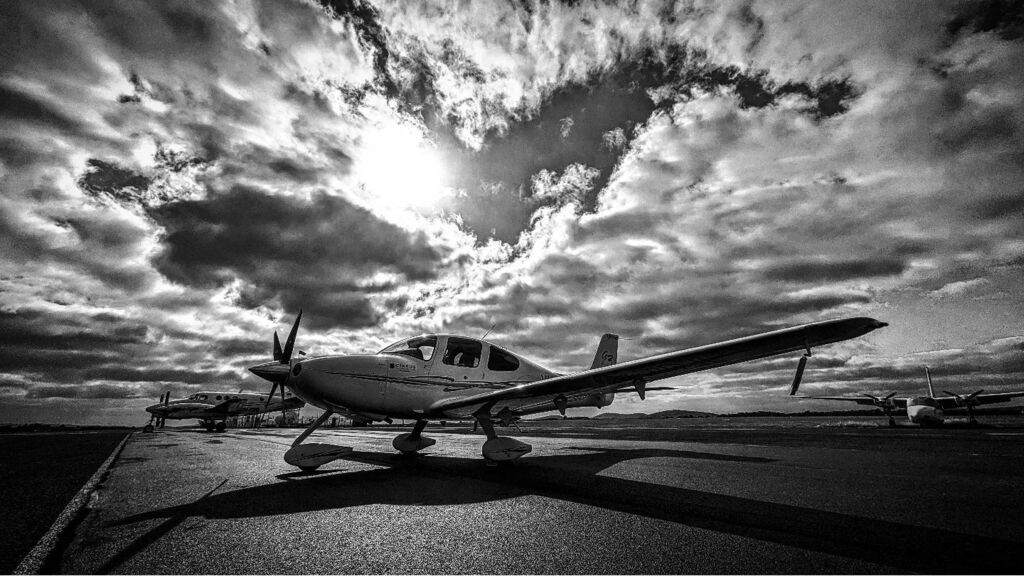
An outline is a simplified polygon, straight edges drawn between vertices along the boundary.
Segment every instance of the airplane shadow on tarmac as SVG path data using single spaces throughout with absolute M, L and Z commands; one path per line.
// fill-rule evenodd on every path
M 424 455 L 409 457 L 389 453 L 353 452 L 342 459 L 384 467 L 353 471 L 330 469 L 319 472 L 280 474 L 278 482 L 216 494 L 219 486 L 194 502 L 138 514 L 113 523 L 121 525 L 162 518 L 167 519 L 100 567 L 98 573 L 107 573 L 150 545 L 187 518 L 227 519 L 291 514 L 372 504 L 407 505 L 461 505 L 536 495 L 588 505 L 895 567 L 907 571 L 941 573 L 1020 573 L 1024 567 L 1019 555 L 1023 543 L 814 509 L 598 475 L 601 471 L 626 460 L 657 457 L 737 460 L 756 463 L 771 459 L 663 449 L 566 449 L 569 454 L 525 457 L 512 466 L 487 467 L 480 459 Z

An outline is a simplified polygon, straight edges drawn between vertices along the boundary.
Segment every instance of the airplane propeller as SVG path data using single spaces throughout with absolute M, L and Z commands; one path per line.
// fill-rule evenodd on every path
M 888 395 L 884 397 L 879 397 L 868 394 L 864 394 L 865 397 L 871 398 L 875 406 L 884 409 L 891 409 L 895 407 L 895 404 L 890 400 L 898 393 L 893 392 Z
M 964 396 L 947 391 L 942 392 L 956 399 L 957 406 L 966 407 L 970 421 L 974 423 L 975 419 L 973 410 L 974 406 L 979 404 L 977 397 L 984 392 L 984 389 L 980 389 L 966 396 Z
M 892 399 L 898 392 L 893 392 L 884 397 L 880 397 L 865 393 L 864 396 L 870 398 L 875 406 L 881 409 L 885 415 L 889 418 L 889 422 L 890 426 L 895 426 L 895 422 L 892 413 L 896 406 Z
M 156 412 L 151 413 L 150 424 L 160 428 L 164 427 L 166 418 L 165 417 L 167 412 L 166 408 L 169 401 L 170 391 L 161 394 L 157 403 L 163 405 L 164 409 L 162 412 L 163 416 L 158 416 Z
M 161 400 L 165 408 L 164 415 L 159 418 L 158 426 L 162 429 L 165 425 L 166 419 L 166 410 L 169 403 L 170 391 L 166 391 L 162 396 Z
M 266 409 L 280 385 L 282 403 L 285 401 L 285 388 L 284 383 L 287 379 L 291 368 L 290 364 L 297 332 L 301 319 L 302 313 L 301 308 L 282 349 L 276 330 L 273 339 L 273 355 L 274 361 L 249 368 L 251 372 L 272 383 L 272 387 L 265 404 Z

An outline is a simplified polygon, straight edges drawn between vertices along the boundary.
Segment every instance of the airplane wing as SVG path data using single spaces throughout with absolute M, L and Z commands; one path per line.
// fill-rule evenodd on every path
M 645 384 L 652 381 L 810 348 L 857 337 L 888 324 L 869 318 L 859 317 L 813 323 L 742 338 L 605 366 L 567 375 L 562 375 L 495 391 L 491 391 L 466 397 L 442 400 L 431 406 L 430 412 L 439 412 L 509 399 L 526 398 L 550 394 L 562 394 L 590 389 L 614 389 L 637 383 Z
M 843 396 L 796 396 L 793 398 L 806 399 L 812 399 L 836 401 L 848 401 L 863 405 L 875 405 L 874 399 L 865 396 L 861 397 Z M 891 401 L 895 407 L 902 408 L 906 408 L 908 398 L 892 398 Z
M 235 412 L 234 407 L 239 404 L 245 401 L 242 399 L 230 399 L 224 401 L 209 408 L 205 412 L 212 414 L 231 414 Z
M 974 397 L 974 405 L 1007 402 L 1015 398 L 1024 396 L 1024 391 L 984 394 L 980 394 Z M 936 397 L 935 399 L 943 409 L 947 409 L 963 407 L 963 404 L 959 403 L 957 398 L 952 396 L 946 396 L 942 397 Z

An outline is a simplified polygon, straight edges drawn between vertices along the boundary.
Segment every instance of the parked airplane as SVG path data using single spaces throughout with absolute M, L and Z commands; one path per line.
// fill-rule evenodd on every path
M 301 314 L 300 310 L 283 349 L 275 331 L 272 361 L 249 368 L 251 372 L 273 383 L 271 396 L 279 386 L 325 412 L 294 441 L 284 460 L 307 471 L 338 458 L 351 449 L 320 444 L 301 444 L 310 434 L 336 412 L 352 411 L 377 421 L 391 417 L 417 420 L 412 432 L 399 435 L 393 442 L 394 449 L 409 455 L 436 443 L 421 433 L 429 420 L 475 418 L 487 436 L 481 452 L 488 461 L 511 461 L 531 451 L 530 445 L 508 437 L 498 437 L 494 429 L 495 420 L 507 424 L 525 414 L 554 410 L 564 414 L 568 407 L 590 406 L 603 407 L 611 404 L 617 391 L 633 389 L 643 400 L 648 382 L 804 349 L 792 388 L 797 388 L 811 348 L 861 336 L 888 324 L 874 319 L 861 317 L 813 323 L 699 347 L 617 363 L 618 336 L 607 334 L 602 337 L 591 368 L 571 374 L 558 374 L 487 341 L 453 334 L 429 334 L 403 339 L 374 354 L 291 358 Z
M 1014 398 L 1024 396 L 1024 391 L 1000 393 L 983 394 L 984 390 L 978 390 L 965 396 L 947 391 L 942 391 L 948 396 L 938 397 L 934 394 L 933 384 L 928 367 L 924 367 L 928 387 L 929 395 L 905 398 L 894 398 L 896 391 L 883 398 L 864 393 L 862 397 L 836 396 L 801 396 L 797 398 L 856 402 L 863 405 L 873 405 L 881 409 L 888 418 L 890 426 L 897 426 L 893 413 L 896 409 L 905 409 L 910 422 L 926 426 L 941 425 L 945 419 L 945 411 L 954 408 L 967 408 L 970 424 L 977 424 L 973 410 L 975 406 L 992 403 L 1008 402 Z
M 246 393 L 241 391 L 237 393 L 211 392 L 198 392 L 185 399 L 170 401 L 170 392 L 161 395 L 159 403 L 147 407 L 146 411 L 151 414 L 150 422 L 142 429 L 146 432 L 152 432 L 155 427 L 164 427 L 166 419 L 196 419 L 209 431 L 224 431 L 226 427 L 225 420 L 230 417 L 250 415 L 301 408 L 306 403 L 289 392 L 285 394 L 279 399 L 261 393 Z

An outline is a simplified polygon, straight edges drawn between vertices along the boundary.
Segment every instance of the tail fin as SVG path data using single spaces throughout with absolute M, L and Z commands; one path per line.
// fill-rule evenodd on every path
M 615 364 L 617 361 L 618 335 L 609 333 L 603 335 L 600 342 L 592 364 L 591 369 Z
M 934 390 L 933 389 L 933 385 L 929 370 L 927 366 L 924 367 L 926 376 L 928 387 L 930 397 L 935 398 Z

